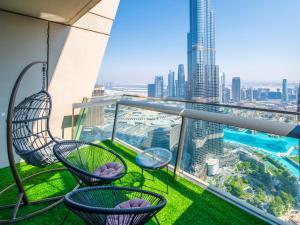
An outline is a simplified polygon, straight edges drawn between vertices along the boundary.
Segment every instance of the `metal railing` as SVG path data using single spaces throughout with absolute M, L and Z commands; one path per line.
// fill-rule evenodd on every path
M 103 96 L 95 98 L 90 99 L 84 98 L 83 102 L 79 103 L 73 103 L 72 106 L 72 116 L 71 120 L 72 125 L 71 130 L 71 137 L 74 138 L 74 134 L 77 135 L 77 131 L 75 132 L 74 133 L 75 125 L 75 121 L 77 124 L 78 120 L 80 122 L 85 113 L 85 110 L 92 107 L 97 106 L 104 106 L 112 104 L 114 104 L 122 97 L 120 96 L 113 96 L 115 97 L 109 96 Z M 78 114 L 79 118 L 78 117 L 76 122 L 75 119 L 75 112 L 76 108 L 78 111 L 78 109 L 82 111 Z
M 294 111 L 282 110 L 270 109 L 258 107 L 252 107 L 236 105 L 225 104 L 217 103 L 212 103 L 194 100 L 190 100 L 175 98 L 163 98 L 147 97 L 139 95 L 135 95 L 125 94 L 121 96 L 124 97 L 136 98 L 147 99 L 151 99 L 155 101 L 175 102 L 204 105 L 211 106 L 222 107 L 236 109 L 245 110 L 258 111 L 272 113 L 286 114 L 289 115 L 300 116 L 300 112 Z
M 139 108 L 147 110 L 154 111 L 182 117 L 182 122 L 180 130 L 178 149 L 176 158 L 175 162 L 174 179 L 176 179 L 176 175 L 181 162 L 182 155 L 183 149 L 183 143 L 185 135 L 186 125 L 187 119 L 201 120 L 215 123 L 224 124 L 237 127 L 268 133 L 274 134 L 276 135 L 290 137 L 300 139 L 300 125 L 291 124 L 280 122 L 262 120 L 250 118 L 244 118 L 235 116 L 203 111 L 187 109 L 183 109 L 179 107 L 167 106 L 160 104 L 154 103 L 150 103 L 139 101 L 121 100 L 116 103 L 116 107 L 113 128 L 111 141 L 114 142 L 116 133 L 116 125 L 118 120 L 118 116 L 119 106 L 121 105 Z

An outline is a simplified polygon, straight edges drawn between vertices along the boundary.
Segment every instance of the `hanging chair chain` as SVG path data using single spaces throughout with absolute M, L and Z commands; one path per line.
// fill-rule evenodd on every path
M 46 71 L 47 63 L 45 62 L 44 61 L 42 71 L 43 75 L 43 79 L 42 90 L 47 90 L 47 85 L 48 81 Z

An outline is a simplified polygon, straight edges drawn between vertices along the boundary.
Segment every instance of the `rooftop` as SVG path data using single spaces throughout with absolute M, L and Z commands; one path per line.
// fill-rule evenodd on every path
M 144 189 L 151 190 L 161 194 L 165 196 L 167 200 L 167 206 L 158 214 L 158 218 L 161 224 L 169 224 L 186 225 L 195 224 L 196 219 L 198 224 L 266 224 L 265 222 L 253 216 L 231 204 L 221 199 L 204 189 L 182 177 L 178 177 L 176 182 L 173 182 L 171 174 L 167 174 L 166 170 L 155 172 L 155 180 L 151 181 L 151 176 L 147 171 L 145 174 L 146 179 L 142 181 Z M 50 174 L 48 173 L 35 179 L 27 180 L 25 186 L 30 199 L 35 200 L 47 197 L 51 197 L 69 192 L 75 185 L 75 181 L 67 170 Z M 110 141 L 104 141 L 101 144 L 112 149 L 121 155 L 126 161 L 129 168 L 128 173 L 121 182 L 117 181 L 115 185 L 138 187 L 141 180 L 141 171 L 135 163 L 135 157 L 136 153 L 130 149 L 116 142 L 112 147 Z M 24 222 L 17 223 L 26 225 L 41 224 L 60 224 L 67 210 L 62 203 L 59 206 L 45 213 Z M 41 170 L 37 168 L 21 162 L 18 166 L 21 176 L 28 176 Z M 9 168 L 2 168 L 0 172 L 3 176 L 0 185 L 0 189 L 13 182 Z M 0 204 L 5 203 L 14 203 L 15 199 L 16 190 L 10 192 L 2 199 L 0 199 Z M 76 215 L 72 214 L 67 220 L 65 224 L 84 224 Z M 9 215 L 12 211 L 4 210 L 0 212 L 0 219 Z M 60 163 L 43 169 L 46 170 L 62 167 Z M 165 193 L 165 182 L 170 183 L 169 194 Z M 39 206 L 31 206 L 28 210 L 34 210 Z M 147 224 L 156 224 L 153 220 Z M 25 213 L 21 209 L 20 213 Z

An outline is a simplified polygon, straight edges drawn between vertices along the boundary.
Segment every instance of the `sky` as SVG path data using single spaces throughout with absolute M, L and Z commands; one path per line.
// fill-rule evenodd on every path
M 214 10 L 216 14 L 216 62 L 220 67 L 220 72 L 225 72 L 227 77 L 227 83 L 231 82 L 231 78 L 240 75 L 242 82 L 278 82 L 285 77 L 292 82 L 300 82 L 300 0 L 212 0 Z M 120 3 L 99 74 L 98 83 L 111 81 L 115 84 L 143 84 L 152 83 L 155 75 L 163 75 L 166 80 L 169 69 L 177 72 L 177 65 L 183 63 L 186 68 L 187 54 L 187 33 L 189 29 L 189 0 L 120 0 Z

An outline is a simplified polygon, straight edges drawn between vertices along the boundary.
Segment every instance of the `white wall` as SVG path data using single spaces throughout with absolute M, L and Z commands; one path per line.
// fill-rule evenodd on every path
M 113 21 L 120 0 L 102 0 L 97 6 L 84 16 L 72 26 L 67 26 L 63 25 L 0 11 L 0 123 L 0 167 L 7 166 L 6 143 L 6 113 L 10 94 L 14 83 L 18 75 L 25 66 L 31 62 L 39 60 L 46 60 L 49 54 L 49 91 L 53 99 L 53 109 L 51 117 L 51 128 L 54 135 L 59 137 L 70 138 L 70 129 L 67 122 L 70 119 L 73 102 L 81 102 L 82 98 L 91 96 L 94 84 L 95 84 L 106 46 Z M 25 96 L 40 89 L 41 81 L 40 67 L 36 67 L 24 81 L 22 85 L 19 100 Z M 47 48 L 47 30 L 49 27 L 49 45 Z
M 39 60 L 46 60 L 47 53 L 46 40 L 47 22 L 26 17 L 22 17 L 11 14 L 0 12 L 0 33 L 1 31 L 0 40 L 0 167 L 7 165 L 6 146 L 6 114 L 10 95 L 15 81 L 18 75 L 25 66 L 31 62 Z M 32 93 L 31 90 L 38 90 L 37 87 L 40 87 L 40 81 L 33 78 L 39 76 L 39 70 L 33 70 L 29 77 L 24 80 L 23 86 L 26 87 L 21 90 L 23 96 Z

